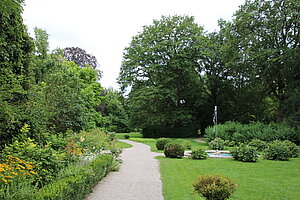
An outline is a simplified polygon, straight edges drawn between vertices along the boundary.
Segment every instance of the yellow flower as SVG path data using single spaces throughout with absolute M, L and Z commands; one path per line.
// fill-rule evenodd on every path
M 18 175 L 18 174 L 14 172 L 10 172 L 14 175 Z
M 38 174 L 36 172 L 32 171 L 30 171 L 30 173 L 34 174 Z
M 3 182 L 7 182 L 7 180 L 3 178 L 1 179 Z
M 13 178 L 13 177 L 9 175 L 7 176 L 5 177 L 7 178 Z

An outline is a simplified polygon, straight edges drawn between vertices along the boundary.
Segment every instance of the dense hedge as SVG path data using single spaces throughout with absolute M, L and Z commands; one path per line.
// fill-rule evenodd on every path
M 284 140 L 288 140 L 293 142 L 298 145 L 300 145 L 300 130 L 295 128 L 289 127 L 282 124 L 275 123 L 265 124 L 259 122 L 248 124 L 242 124 L 235 122 L 225 122 L 227 123 L 217 125 L 217 132 L 215 127 L 210 127 L 206 128 L 205 133 L 205 137 L 210 141 L 218 137 L 224 140 L 233 141 L 237 143 L 246 143 L 254 139 L 259 139 L 263 141 Z

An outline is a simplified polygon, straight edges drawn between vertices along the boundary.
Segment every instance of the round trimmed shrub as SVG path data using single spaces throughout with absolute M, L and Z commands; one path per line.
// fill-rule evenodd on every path
M 178 143 L 174 142 L 170 142 L 165 145 L 164 152 L 165 156 L 171 158 L 182 158 L 184 155 L 184 146 Z
M 230 153 L 235 160 L 245 162 L 257 162 L 258 160 L 258 154 L 256 148 L 251 146 L 247 146 L 241 145 L 242 146 L 235 147 Z
M 125 139 L 129 139 L 130 136 L 126 134 L 125 136 L 124 134 L 124 137 Z
M 173 140 L 169 139 L 170 138 L 161 138 L 157 140 L 156 145 L 157 149 L 160 150 L 164 150 L 165 145 Z
M 272 160 L 287 161 L 291 157 L 291 153 L 289 148 L 287 144 L 284 142 L 279 140 L 275 140 L 273 141 L 268 143 L 267 147 L 263 152 L 263 156 L 265 159 Z
M 283 141 L 284 144 L 286 144 L 290 151 L 290 157 L 295 158 L 299 156 L 299 147 L 294 143 L 288 140 Z
M 199 148 L 197 148 L 193 150 L 192 151 L 191 155 L 191 159 L 206 159 L 208 156 L 204 149 L 197 147 Z
M 228 199 L 233 192 L 234 192 L 237 185 L 232 179 L 223 176 L 216 174 L 218 175 L 203 175 L 199 177 L 198 178 L 194 183 L 193 185 L 196 192 L 204 197 L 208 200 L 223 200 Z
M 265 149 L 267 147 L 267 143 L 266 142 L 259 139 L 253 139 L 248 145 L 256 148 L 258 150 L 256 151 L 261 151 Z
M 215 150 L 223 150 L 224 148 L 225 141 L 220 138 L 216 138 L 210 142 L 209 141 L 209 145 L 208 143 L 209 147 Z

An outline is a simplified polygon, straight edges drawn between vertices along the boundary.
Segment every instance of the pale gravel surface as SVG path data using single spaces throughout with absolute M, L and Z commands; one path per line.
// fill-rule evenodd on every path
M 159 163 L 155 156 L 164 155 L 160 153 L 151 152 L 149 146 L 144 144 L 134 142 L 127 140 L 120 140 L 133 145 L 133 147 L 124 149 L 121 155 L 122 160 L 122 164 L 121 169 L 117 172 L 111 172 L 102 180 L 94 187 L 93 191 L 85 200 L 163 200 L 162 189 L 162 184 L 159 169 Z

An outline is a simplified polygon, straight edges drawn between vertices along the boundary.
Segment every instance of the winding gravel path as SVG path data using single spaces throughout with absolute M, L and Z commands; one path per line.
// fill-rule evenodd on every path
M 119 172 L 111 172 L 101 181 L 94 187 L 93 191 L 85 200 L 163 200 L 162 189 L 162 183 L 160 178 L 159 165 L 158 160 L 154 157 L 162 154 L 151 152 L 149 146 L 144 144 L 134 142 L 127 140 L 120 140 L 133 145 L 133 147 L 125 149 L 121 155 L 122 160 L 122 164 L 121 168 Z

